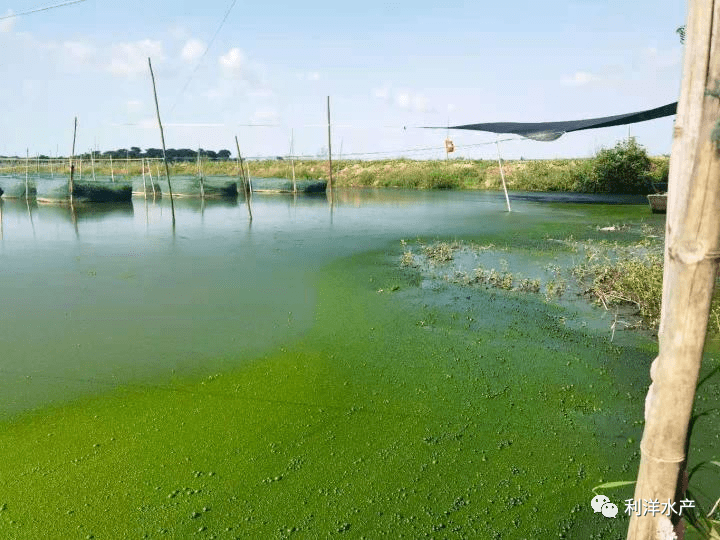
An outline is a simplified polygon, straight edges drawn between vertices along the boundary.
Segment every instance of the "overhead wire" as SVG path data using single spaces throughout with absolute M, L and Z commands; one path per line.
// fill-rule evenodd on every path
M 13 13 L 2 16 L 0 16 L 0 20 L 8 19 L 26 15 L 38 12 L 45 11 L 78 3 L 86 1 L 87 0 L 72 0 L 65 2 L 48 6 L 41 7 L 18 13 Z
M 232 0 L 232 1 L 223 18 L 211 39 L 206 48 L 179 94 L 174 103 L 170 109 L 170 113 L 172 113 L 187 89 L 215 40 L 220 31 L 224 25 L 237 0 Z

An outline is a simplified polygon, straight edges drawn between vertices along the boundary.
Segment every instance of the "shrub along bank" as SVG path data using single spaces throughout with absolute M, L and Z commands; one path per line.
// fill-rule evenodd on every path
M 526 160 L 503 161 L 503 170 L 508 189 L 515 191 L 561 191 L 568 192 L 645 194 L 653 191 L 652 183 L 667 182 L 669 157 L 649 157 L 645 149 L 632 138 L 621 142 L 613 148 L 600 150 L 595 157 L 582 159 Z M 416 161 L 405 158 L 379 161 L 341 160 L 333 162 L 333 179 L 336 186 L 359 187 L 395 187 L 419 189 L 467 189 L 498 190 L 503 189 L 498 161 L 456 159 L 436 161 Z M 249 162 L 250 173 L 254 176 L 292 178 L 292 165 L 288 160 Z M 299 161 L 294 164 L 296 178 L 327 178 L 329 169 L 326 161 Z M 205 173 L 210 174 L 214 167 L 222 164 L 210 164 Z

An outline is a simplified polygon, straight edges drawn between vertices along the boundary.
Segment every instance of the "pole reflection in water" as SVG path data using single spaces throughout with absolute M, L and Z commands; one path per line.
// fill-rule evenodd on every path
M 27 211 L 33 234 L 34 239 L 35 237 L 35 230 L 30 203 L 30 200 L 26 197 L 25 201 L 26 203 Z

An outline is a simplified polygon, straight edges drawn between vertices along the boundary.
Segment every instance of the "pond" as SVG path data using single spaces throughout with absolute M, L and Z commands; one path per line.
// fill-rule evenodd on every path
M 541 296 L 434 282 L 400 265 L 404 242 L 455 240 L 491 244 L 510 251 L 510 261 L 567 262 L 569 254 L 550 239 L 603 237 L 602 227 L 630 223 L 613 237 L 621 242 L 632 239 L 639 223 L 663 223 L 645 205 L 572 203 L 516 198 L 510 214 L 500 193 L 339 189 L 332 206 L 324 196 L 254 195 L 252 223 L 243 201 L 175 200 L 176 226 L 172 227 L 169 201 L 134 198 L 131 204 L 67 207 L 3 200 L 1 225 L 0 392 L 0 453 L 0 529 L 17 538 L 45 538 L 49 527 L 79 537 L 214 537 L 218 538 L 431 537 L 444 538 L 607 537 L 627 528 L 627 515 L 605 520 L 591 510 L 592 488 L 603 481 L 632 479 L 636 473 L 643 401 L 656 344 L 650 337 L 626 331 L 610 342 L 609 321 L 601 309 L 576 302 L 550 302 Z M 632 489 L 617 492 L 617 504 L 631 495 Z

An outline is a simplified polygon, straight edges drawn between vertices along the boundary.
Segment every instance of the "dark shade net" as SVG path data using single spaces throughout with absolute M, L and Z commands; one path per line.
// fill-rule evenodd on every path
M 507 122 L 502 122 L 471 124 L 455 126 L 446 126 L 428 127 L 434 129 L 460 129 L 484 131 L 505 134 L 509 133 L 540 141 L 553 141 L 565 133 L 569 132 L 631 124 L 674 115 L 677 109 L 677 102 L 663 106 L 649 110 L 599 118 L 569 121 L 527 123 Z

